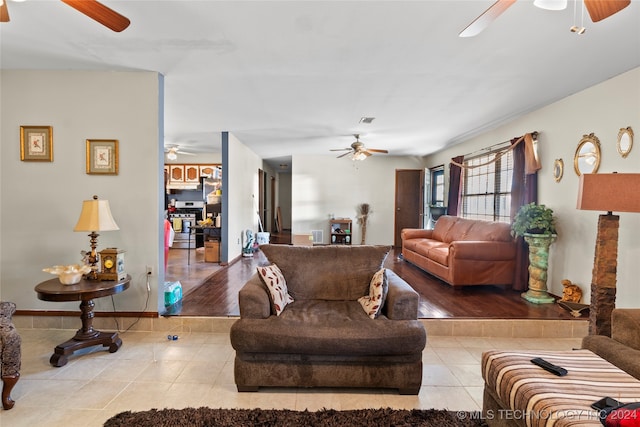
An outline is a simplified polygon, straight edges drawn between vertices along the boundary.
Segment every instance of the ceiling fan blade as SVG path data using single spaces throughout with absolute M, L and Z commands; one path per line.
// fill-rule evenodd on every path
M 585 6 L 593 22 L 597 22 L 609 17 L 627 7 L 632 2 L 629 0 L 584 0 Z
M 0 5 L 0 22 L 9 22 L 10 20 L 6 0 Z
M 80 12 L 112 30 L 116 32 L 120 32 L 127 28 L 130 24 L 130 20 L 122 15 L 95 0 L 60 0 L 64 3 L 72 7 Z
M 330 151 L 350 151 L 353 149 L 349 148 L 343 148 L 339 149 L 330 149 Z
M 371 148 L 367 149 L 370 152 L 381 153 L 388 154 L 388 150 L 378 149 L 369 149 Z
M 351 153 L 350 152 L 350 151 L 346 152 L 345 153 L 338 156 L 337 157 L 337 158 L 341 158 L 346 156 Z
M 474 37 L 484 30 L 508 8 L 517 0 L 498 0 L 463 30 L 459 33 L 459 37 Z

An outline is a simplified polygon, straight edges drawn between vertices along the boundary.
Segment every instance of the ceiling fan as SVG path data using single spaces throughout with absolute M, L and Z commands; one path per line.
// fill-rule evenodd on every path
M 195 155 L 194 153 L 186 152 L 179 149 L 179 145 L 173 145 L 169 146 L 165 146 L 165 152 L 168 160 L 176 160 L 177 158 L 177 154 L 186 155 Z
M 465 28 L 459 35 L 461 37 L 474 37 L 485 29 L 496 19 L 512 5 L 517 0 L 498 0 Z M 632 0 L 583 0 L 585 6 L 593 22 L 598 22 L 613 15 L 628 6 Z M 543 9 L 558 10 L 566 9 L 567 0 L 535 0 L 533 4 Z
M 349 148 L 336 149 L 332 149 L 329 151 L 346 151 L 345 153 L 338 156 L 337 158 L 341 158 L 347 155 L 352 154 L 352 160 L 363 160 L 372 155 L 372 153 L 380 153 L 387 154 L 388 152 L 387 150 L 377 149 L 367 149 L 363 143 L 359 141 L 359 134 L 354 134 L 356 141 L 352 143 Z
M 61 0 L 61 1 L 112 30 L 116 32 L 120 32 L 127 28 L 130 24 L 130 20 L 117 12 L 95 0 Z M 7 0 L 0 0 L 0 22 L 10 22 L 7 4 Z

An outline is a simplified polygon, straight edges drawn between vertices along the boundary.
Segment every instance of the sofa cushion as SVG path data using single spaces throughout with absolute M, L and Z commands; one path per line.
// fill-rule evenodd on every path
M 326 355 L 346 354 L 355 356 L 362 355 L 400 355 L 421 352 L 426 342 L 426 333 L 419 320 L 391 320 L 382 315 L 374 321 L 369 318 L 357 301 L 295 300 L 279 317 L 273 316 L 266 319 L 240 319 L 231 328 L 231 341 L 235 350 L 239 352 Z
M 370 283 L 369 294 L 358 299 L 358 301 L 371 319 L 377 319 L 385 302 L 388 290 L 388 286 L 385 269 L 383 268 L 375 273 Z
M 459 218 L 452 216 L 444 215 L 439 218 L 436 222 L 433 233 L 433 238 L 436 240 L 449 243 L 450 241 L 445 239 L 448 234 L 453 227 L 455 227 L 456 223 Z
M 290 294 L 296 301 L 312 299 L 333 300 L 350 300 L 354 302 L 359 298 L 368 293 L 370 281 L 376 271 L 382 268 L 385 258 L 390 250 L 390 246 L 361 245 L 355 246 L 338 245 L 309 247 L 267 244 L 259 247 L 270 262 L 277 264 L 286 279 L 288 290 Z
M 434 247 L 429 250 L 428 258 L 440 264 L 445 266 L 449 266 L 449 254 L 450 252 L 448 244 L 446 247 Z
M 492 241 L 498 241 L 509 242 L 513 241 L 513 237 L 511 235 L 511 228 L 510 224 L 502 222 L 482 221 L 475 221 L 473 225 L 468 232 L 466 238 L 463 240 Z
M 272 310 L 278 316 L 281 314 L 287 304 L 294 302 L 294 299 L 289 295 L 285 278 L 276 264 L 274 264 L 267 266 L 261 266 L 257 267 L 258 274 L 262 281 L 266 286 L 269 292 L 270 301 L 272 305 Z

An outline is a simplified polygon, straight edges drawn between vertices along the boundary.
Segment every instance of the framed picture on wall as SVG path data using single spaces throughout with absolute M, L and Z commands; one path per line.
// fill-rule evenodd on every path
M 53 147 L 52 126 L 20 126 L 20 145 L 21 161 L 36 161 L 53 162 Z
M 118 175 L 118 140 L 98 139 L 92 139 L 90 140 L 86 140 L 86 173 L 91 174 Z

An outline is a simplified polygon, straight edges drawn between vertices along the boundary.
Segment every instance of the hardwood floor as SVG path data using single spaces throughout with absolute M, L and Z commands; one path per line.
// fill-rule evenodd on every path
M 533 304 L 522 299 L 519 292 L 495 286 L 470 286 L 462 288 L 452 287 L 400 258 L 400 250 L 392 249 L 385 263 L 386 267 L 392 269 L 412 286 L 420 295 L 419 318 L 431 319 L 446 318 L 507 319 L 563 319 L 572 320 L 576 319 L 556 304 Z M 186 293 L 183 299 L 181 310 L 173 315 L 190 316 L 239 316 L 237 296 L 240 289 L 255 272 L 256 266 L 268 263 L 262 252 L 258 251 L 251 258 L 243 258 L 215 272 L 206 282 Z

